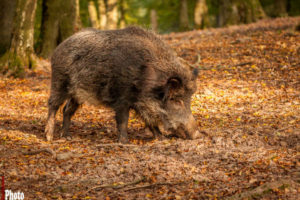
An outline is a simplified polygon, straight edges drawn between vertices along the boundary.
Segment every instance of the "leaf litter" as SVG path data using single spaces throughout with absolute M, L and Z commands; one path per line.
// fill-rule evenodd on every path
M 183 140 L 175 138 L 159 141 L 146 139 L 143 122 L 135 118 L 134 112 L 130 113 L 129 129 L 130 145 L 116 145 L 117 137 L 113 112 L 107 108 L 99 108 L 83 105 L 73 118 L 70 131 L 74 137 L 71 141 L 58 138 L 62 119 L 62 111 L 58 111 L 55 137 L 53 142 L 46 142 L 43 131 L 46 119 L 50 77 L 49 72 L 42 67 L 28 73 L 28 77 L 23 79 L 1 78 L 0 85 L 0 172 L 5 178 L 5 187 L 15 191 L 22 191 L 27 199 L 249 199 L 298 199 L 300 191 L 300 40 L 300 32 L 295 30 L 295 26 L 300 23 L 300 17 L 265 20 L 253 24 L 181 33 L 173 33 L 161 37 L 176 51 L 179 56 L 200 69 L 200 74 L 197 81 L 198 89 L 192 100 L 192 110 L 203 136 L 196 140 Z

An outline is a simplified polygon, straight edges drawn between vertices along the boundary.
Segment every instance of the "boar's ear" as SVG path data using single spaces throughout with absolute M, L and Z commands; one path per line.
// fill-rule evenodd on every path
M 170 78 L 167 83 L 166 85 L 165 92 L 163 100 L 164 101 L 168 99 L 172 98 L 172 96 L 176 93 L 176 89 L 177 91 L 182 85 L 181 79 L 173 77 L 175 78 Z

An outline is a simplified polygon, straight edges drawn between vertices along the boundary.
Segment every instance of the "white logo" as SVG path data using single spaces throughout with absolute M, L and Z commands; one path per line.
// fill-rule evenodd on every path
M 23 200 L 24 198 L 24 193 L 22 192 L 18 192 L 20 191 L 16 192 L 12 192 L 11 190 L 5 190 L 5 200 Z

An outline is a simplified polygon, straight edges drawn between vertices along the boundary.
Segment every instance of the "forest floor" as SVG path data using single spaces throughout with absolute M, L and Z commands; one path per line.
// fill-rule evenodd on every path
M 174 138 L 161 141 L 145 139 L 142 122 L 131 113 L 129 128 L 130 145 L 118 145 L 113 111 L 109 109 L 83 105 L 73 118 L 70 130 L 74 138 L 70 141 L 59 138 L 57 131 L 53 142 L 46 142 L 44 132 L 47 110 L 47 100 L 49 92 L 50 73 L 41 67 L 34 72 L 29 72 L 24 79 L 0 78 L 0 175 L 4 175 L 5 189 L 24 192 L 26 199 L 287 199 L 294 200 L 300 197 L 300 31 L 294 28 L 300 21 L 300 17 L 260 21 L 249 25 L 234 26 L 227 28 L 169 34 L 162 36 L 179 55 L 191 63 L 199 61 L 200 73 L 198 80 L 198 89 L 192 100 L 192 111 L 197 121 L 203 137 L 195 140 L 185 140 Z M 57 114 L 57 130 L 61 127 L 62 111 Z

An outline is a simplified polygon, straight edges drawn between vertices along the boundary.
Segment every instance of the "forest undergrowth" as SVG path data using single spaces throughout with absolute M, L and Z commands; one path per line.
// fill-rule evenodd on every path
M 107 108 L 97 108 L 84 104 L 73 118 L 70 130 L 73 136 L 71 142 L 58 137 L 62 119 L 62 109 L 57 114 L 56 131 L 53 142 L 46 142 L 44 132 L 45 123 L 47 115 L 47 101 L 49 93 L 50 75 L 49 71 L 40 66 L 33 72 L 27 72 L 26 78 L 18 79 L 1 77 L 0 83 L 0 175 L 4 176 L 6 190 L 23 191 L 26 199 L 289 199 L 294 200 L 300 197 L 300 116 L 300 31 L 295 29 L 300 22 L 300 17 L 260 21 L 253 24 L 217 29 L 200 30 L 181 33 L 175 33 L 161 36 L 181 57 L 201 69 L 197 81 L 198 89 L 192 100 L 192 111 L 197 121 L 202 137 L 196 140 L 168 139 L 162 141 L 150 140 L 148 134 L 144 133 L 144 124 L 131 113 L 129 123 L 129 136 L 131 145 L 118 145 L 113 111 Z

